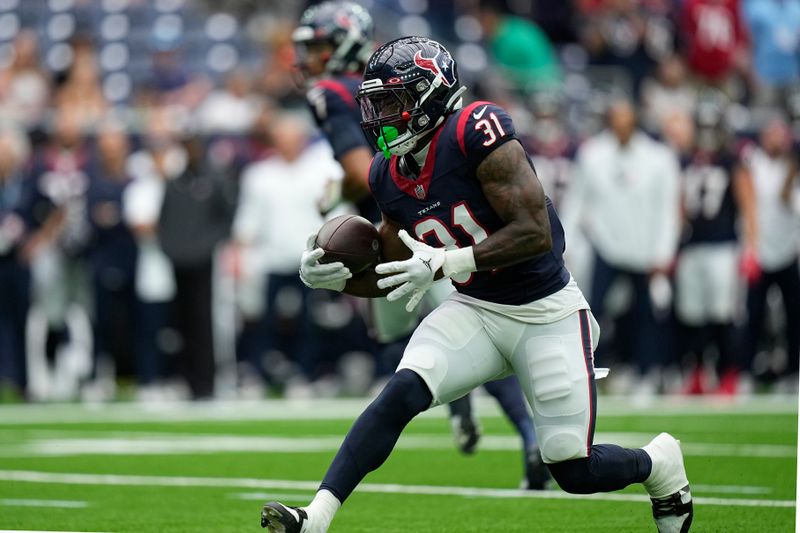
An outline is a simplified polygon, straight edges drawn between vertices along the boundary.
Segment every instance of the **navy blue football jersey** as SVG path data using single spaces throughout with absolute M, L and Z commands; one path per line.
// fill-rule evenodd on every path
M 388 160 L 381 154 L 376 155 L 371 165 L 369 181 L 373 194 L 382 212 L 412 235 L 432 246 L 463 247 L 477 244 L 505 225 L 488 201 L 476 176 L 477 167 L 496 148 L 509 141 L 517 142 L 514 127 L 509 115 L 500 106 L 482 100 L 450 115 L 432 139 L 426 160 L 416 180 L 401 174 L 398 157 L 393 156 Z M 454 276 L 452 280 L 459 292 L 479 299 L 507 305 L 519 305 L 543 298 L 563 288 L 569 282 L 569 274 L 564 265 L 562 255 L 565 248 L 564 232 L 551 201 L 546 198 L 553 244 L 550 251 L 508 267 Z
M 711 242 L 723 242 L 736 240 L 737 236 L 735 231 L 737 211 L 732 185 L 734 161 L 733 157 L 726 153 L 711 154 L 697 153 L 685 163 L 682 173 L 683 205 L 687 223 L 686 233 L 683 240 L 685 244 Z
M 360 126 L 361 114 L 355 98 L 362 80 L 358 75 L 348 74 L 317 81 L 307 93 L 307 101 L 317 124 L 332 147 L 334 157 L 338 160 L 350 150 L 363 146 L 372 150 Z M 380 221 L 380 213 L 372 198 L 368 197 L 355 204 L 360 215 L 373 222 Z

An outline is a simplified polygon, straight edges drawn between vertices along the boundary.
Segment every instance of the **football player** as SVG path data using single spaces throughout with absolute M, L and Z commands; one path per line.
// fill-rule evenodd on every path
M 351 2 L 324 2 L 305 11 L 293 36 L 300 73 L 309 88 L 307 92 L 308 103 L 317 123 L 331 144 L 336 158 L 344 169 L 342 196 L 357 206 L 360 215 L 374 222 L 380 222 L 380 213 L 369 189 L 367 177 L 374 152 L 360 127 L 361 115 L 355 99 L 366 63 L 374 49 L 371 39 L 373 25 L 370 15 L 363 7 Z M 514 377 L 486 383 L 486 390 L 496 398 L 522 438 L 524 474 L 522 488 L 543 489 L 550 477 L 541 461 L 532 420 L 528 412 L 520 385 Z M 372 302 L 372 319 L 375 338 L 389 350 L 401 352 L 418 321 L 418 314 L 406 312 L 402 303 L 379 299 Z M 479 438 L 479 426 L 472 415 L 470 396 L 466 395 L 449 403 L 453 431 L 460 450 L 468 454 L 474 452 Z M 453 290 L 445 280 L 445 285 L 440 285 L 431 299 L 434 307 Z
M 730 142 L 723 121 L 726 103 L 723 95 L 708 94 L 699 101 L 695 108 L 693 139 L 690 152 L 684 157 L 682 175 L 682 209 L 684 221 L 684 231 L 676 269 L 676 315 L 683 331 L 679 337 L 685 346 L 683 351 L 696 354 L 698 364 L 688 383 L 687 393 L 708 393 L 703 370 L 702 355 L 707 344 L 714 343 L 718 352 L 719 393 L 736 394 L 741 361 L 734 323 L 737 308 L 742 307 L 738 301 L 739 275 L 737 265 L 741 265 L 743 273 L 752 278 L 758 275 L 754 262 L 756 232 L 755 201 L 752 185 L 743 176 L 730 149 Z M 743 231 L 740 247 L 736 227 L 740 218 Z
M 329 468 L 313 501 L 301 509 L 270 501 L 262 509 L 262 525 L 272 532 L 305 533 L 326 532 L 336 512 L 366 474 L 378 468 L 387 458 L 408 421 L 430 407 L 457 398 L 486 381 L 511 374 L 516 374 L 533 410 L 542 458 L 562 489 L 576 494 L 619 490 L 633 483 L 643 483 L 651 498 L 657 527 L 661 533 L 688 532 L 693 516 L 691 495 L 678 440 L 663 432 L 642 449 L 627 449 L 609 444 L 593 445 L 596 405 L 593 351 L 599 332 L 586 301 L 563 264 L 564 234 L 558 216 L 544 193 L 506 111 L 491 102 L 479 101 L 464 107 L 455 60 L 438 42 L 419 37 L 404 37 L 381 46 L 369 59 L 358 95 L 366 134 L 380 151 L 370 165 L 369 184 L 383 215 L 382 233 L 385 239 L 398 239 L 412 251 L 411 259 L 386 263 L 355 276 L 340 263 L 319 264 L 323 249 L 308 249 L 302 257 L 301 276 L 309 285 L 356 295 L 406 301 L 407 310 L 413 309 L 438 278 L 450 278 L 458 288 L 416 328 L 395 375 L 355 422 Z

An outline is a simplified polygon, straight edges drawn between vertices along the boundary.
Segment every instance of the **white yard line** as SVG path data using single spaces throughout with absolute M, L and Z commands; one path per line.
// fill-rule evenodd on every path
M 257 453 L 309 453 L 334 451 L 338 449 L 345 435 L 281 436 L 194 435 L 171 433 L 161 434 L 129 432 L 114 432 L 113 436 L 48 438 L 33 438 L 24 442 L 0 446 L 0 457 L 74 456 L 85 455 L 165 455 L 250 452 Z M 796 454 L 796 447 L 788 445 L 709 443 L 695 443 L 683 441 L 682 446 L 685 456 L 718 457 L 794 458 Z M 396 448 L 407 450 L 448 450 L 455 449 L 451 435 L 421 434 L 411 434 L 400 438 Z M 651 433 L 626 432 L 601 433 L 595 435 L 595 443 L 610 442 L 629 447 L 638 447 L 647 443 L 652 437 Z M 490 451 L 518 451 L 520 447 L 520 438 L 514 435 L 484 435 L 480 443 L 480 449 Z
M 57 531 L 23 530 L 0 530 L 0 533 L 102 533 L 100 532 L 73 532 Z
M 297 490 L 312 491 L 317 489 L 319 482 L 313 481 L 275 480 L 251 478 L 230 478 L 208 477 L 110 475 L 71 473 L 56 473 L 29 471 L 0 470 L 0 480 L 37 483 L 91 485 L 195 487 L 230 488 L 242 488 L 266 490 Z M 557 491 L 533 491 L 444 486 L 411 485 L 364 483 L 357 488 L 357 492 L 366 493 L 454 496 L 493 498 L 595 500 L 629 502 L 649 502 L 649 498 L 643 494 L 614 494 L 573 495 Z M 698 505 L 793 508 L 797 503 L 792 500 L 780 500 L 698 497 L 693 500 Z
M 263 502 L 275 500 L 306 503 L 312 499 L 314 495 L 314 491 L 306 491 L 299 493 L 285 493 L 263 492 L 242 492 L 232 493 L 228 495 L 229 498 L 250 501 L 261 501 Z
M 205 403 L 182 402 L 87 404 L 32 404 L 0 406 L 0 425 L 51 424 L 129 423 L 136 422 L 263 420 L 350 420 L 358 416 L 371 400 L 366 398 L 352 399 L 267 400 L 259 401 L 216 401 Z M 797 395 L 771 395 L 737 399 L 708 397 L 695 398 L 682 396 L 657 397 L 648 405 L 636 406 L 626 397 L 600 396 L 599 403 L 600 416 L 645 416 L 652 417 L 688 415 L 695 416 L 716 416 L 727 413 L 746 414 L 796 414 L 798 407 Z M 480 396 L 474 399 L 476 410 L 482 416 L 502 416 L 496 402 L 491 398 Z M 448 416 L 444 408 L 436 408 L 419 416 L 440 418 Z
M 691 483 L 691 492 L 695 494 L 702 493 L 731 494 L 750 494 L 754 495 L 759 494 L 768 494 L 773 492 L 773 488 L 761 486 L 748 486 L 726 485 L 695 484 Z
M 0 506 L 42 507 L 65 508 L 84 508 L 88 507 L 88 502 L 84 501 L 58 500 L 34 499 L 0 499 Z

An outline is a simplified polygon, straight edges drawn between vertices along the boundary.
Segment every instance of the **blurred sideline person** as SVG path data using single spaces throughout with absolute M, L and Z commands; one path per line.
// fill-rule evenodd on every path
M 27 241 L 22 253 L 31 265 L 32 282 L 31 286 L 32 304 L 28 336 L 29 385 L 33 397 L 39 399 L 69 399 L 75 397 L 79 385 L 91 372 L 92 333 L 90 321 L 91 303 L 86 255 L 89 236 L 86 195 L 92 170 L 92 155 L 84 133 L 80 130 L 81 118 L 76 110 L 67 107 L 56 109 L 51 140 L 35 156 L 31 176 L 33 212 L 41 229 Z
M 666 343 L 668 338 L 663 316 L 669 312 L 669 285 L 666 277 L 676 252 L 679 227 L 679 166 L 677 158 L 666 145 L 653 140 L 637 128 L 637 117 L 630 101 L 617 99 L 608 108 L 608 129 L 588 140 L 580 147 L 577 158 L 578 169 L 575 182 L 563 211 L 568 235 L 576 225 L 581 227 L 595 251 L 589 301 L 602 324 L 608 315 L 607 296 L 614 282 L 621 277 L 630 281 L 633 294 L 628 323 L 622 322 L 614 337 L 615 344 L 619 350 L 622 341 L 628 341 L 639 377 L 637 392 L 647 396 L 655 392 L 660 370 L 667 357 Z M 597 352 L 602 360 L 605 342 Z
M 32 224 L 32 214 L 24 193 L 26 182 L 25 168 L 29 161 L 31 146 L 24 131 L 10 124 L 3 124 L 0 128 L 0 295 L 0 381 L 0 393 L 9 386 L 15 395 L 24 396 L 27 385 L 27 370 L 25 333 L 29 304 L 29 270 L 19 253 L 25 241 L 36 229 Z
M 180 140 L 187 157 L 185 168 L 166 184 L 157 229 L 159 243 L 172 264 L 175 282 L 174 314 L 176 325 L 182 341 L 177 370 L 188 384 L 192 399 L 199 400 L 213 399 L 215 390 L 216 363 L 212 313 L 213 294 L 212 287 L 214 263 L 218 246 L 228 238 L 234 210 L 233 177 L 208 165 L 205 142 L 193 131 Z
M 94 308 L 94 365 L 104 358 L 114 362 L 117 374 L 131 374 L 135 369 L 140 385 L 150 385 L 155 379 L 154 372 L 135 361 L 134 339 L 139 317 L 134 283 L 137 254 L 136 244 L 129 227 L 124 222 L 122 205 L 124 192 L 129 183 L 126 165 L 130 147 L 126 131 L 119 124 L 101 123 L 96 138 L 97 155 L 87 192 L 87 215 L 91 233 L 87 254 L 92 284 Z
M 310 142 L 311 125 L 301 116 L 285 112 L 273 118 L 269 128 L 274 154 L 245 168 L 242 175 L 238 207 L 235 214 L 232 232 L 242 271 L 240 275 L 248 286 L 263 293 L 264 311 L 259 326 L 260 345 L 244 356 L 254 371 L 262 368 L 260 357 L 269 350 L 280 351 L 297 365 L 305 381 L 310 382 L 316 378 L 316 353 L 322 350 L 312 319 L 310 300 L 311 291 L 297 277 L 305 238 L 324 222 L 317 205 L 328 182 L 341 180 L 342 169 L 333 158 L 329 145 L 325 141 Z
M 753 191 L 750 182 L 743 178 L 732 150 L 724 121 L 726 101 L 707 97 L 698 102 L 691 131 L 691 149 L 683 161 L 682 180 L 682 200 L 683 228 L 682 241 L 675 274 L 675 310 L 680 329 L 676 336 L 682 352 L 695 355 L 696 366 L 687 382 L 685 392 L 697 394 L 711 391 L 711 385 L 704 371 L 703 356 L 706 347 L 712 344 L 716 349 L 717 392 L 727 394 L 739 393 L 739 380 L 743 354 L 737 328 L 742 322 L 739 266 L 747 264 L 755 249 L 755 211 Z M 740 237 L 737 227 L 743 228 Z
M 775 284 L 780 290 L 784 307 L 786 354 L 786 367 L 782 373 L 779 385 L 788 391 L 798 392 L 798 361 L 800 357 L 800 272 L 798 265 L 798 250 L 800 246 L 800 214 L 797 210 L 800 173 L 796 151 L 792 154 L 791 133 L 783 116 L 778 116 L 768 121 L 761 131 L 759 146 L 745 152 L 743 165 L 746 170 L 746 178 L 754 189 L 757 224 L 755 251 L 757 262 L 756 273 L 751 276 L 747 305 L 749 325 L 748 366 L 752 366 L 763 336 L 768 291 Z
M 359 94 L 365 133 L 382 152 L 375 155 L 369 173 L 370 186 L 383 214 L 383 242 L 410 249 L 410 259 L 385 263 L 354 276 L 342 263 L 318 263 L 325 251 L 309 245 L 303 256 L 300 274 L 308 285 L 365 297 L 385 297 L 413 309 L 438 278 L 451 278 L 458 289 L 418 325 L 396 372 L 379 395 L 355 421 L 330 466 L 313 501 L 307 507 L 290 507 L 270 501 L 262 509 L 262 525 L 272 533 L 324 533 L 338 510 L 365 476 L 385 463 L 406 425 L 419 413 L 460 396 L 489 380 L 512 374 L 519 378 L 534 414 L 543 460 L 562 489 L 572 493 L 610 492 L 641 482 L 652 498 L 653 514 L 660 533 L 688 533 L 693 517 L 690 489 L 679 444 L 673 437 L 663 432 L 642 449 L 592 444 L 597 405 L 593 352 L 599 329 L 584 298 L 563 263 L 564 231 L 551 202 L 546 198 L 507 112 L 491 102 L 479 101 L 463 106 L 457 66 L 449 52 L 434 40 L 406 36 L 381 46 L 369 60 Z
M 342 197 L 356 204 L 361 215 L 377 224 L 380 220 L 380 215 L 366 180 L 374 152 L 369 146 L 359 125 L 361 118 L 355 99 L 364 66 L 373 49 L 372 37 L 373 23 L 368 12 L 356 4 L 349 2 L 325 2 L 306 11 L 293 35 L 301 74 L 311 85 L 307 93 L 308 102 L 317 123 L 332 146 L 334 155 L 343 167 Z M 499 403 L 521 437 L 523 446 L 523 488 L 542 489 L 549 477 L 540 460 L 533 423 L 526 407 L 522 391 L 514 376 L 488 383 L 484 387 Z M 390 354 L 402 352 L 419 318 L 418 313 L 409 313 L 399 303 L 375 298 L 370 303 L 372 307 L 373 334 L 382 346 L 381 359 L 393 359 L 384 363 L 394 366 L 397 359 Z M 481 429 L 473 414 L 469 394 L 450 403 L 451 423 L 458 448 L 465 454 L 475 453 Z M 428 305 L 436 307 L 452 289 L 444 285 L 430 292 Z
M 167 181 L 173 179 L 185 170 L 187 157 L 185 150 L 178 141 L 172 118 L 165 108 L 153 108 L 148 115 L 142 142 L 142 149 L 132 154 L 128 159 L 127 170 L 133 179 L 123 193 L 123 219 L 132 232 L 137 245 L 137 259 L 134 284 L 140 310 L 135 349 L 140 381 L 148 381 L 150 375 L 156 376 L 155 386 L 141 386 L 137 394 L 141 400 L 161 400 L 164 390 L 157 381 L 169 374 L 169 356 L 175 348 L 164 343 L 165 333 L 171 324 L 171 307 L 176 291 L 173 267 L 159 244 L 157 229 Z

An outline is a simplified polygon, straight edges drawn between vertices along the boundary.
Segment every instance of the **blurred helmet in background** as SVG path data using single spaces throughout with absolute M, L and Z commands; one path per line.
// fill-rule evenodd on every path
M 360 73 L 371 54 L 373 49 L 372 38 L 374 26 L 370 14 L 361 6 L 352 2 L 333 2 L 329 1 L 308 8 L 301 17 L 298 27 L 293 31 L 292 38 L 297 56 L 296 61 L 298 67 L 305 76 L 315 77 L 326 73 L 330 75 L 345 73 Z

